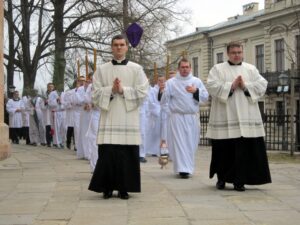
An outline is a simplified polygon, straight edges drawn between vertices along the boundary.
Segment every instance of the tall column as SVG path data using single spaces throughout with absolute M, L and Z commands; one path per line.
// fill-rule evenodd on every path
M 3 39 L 4 31 L 3 33 L 4 11 L 4 0 L 0 0 L 0 138 L 0 160 L 4 160 L 10 156 L 10 152 L 9 131 L 8 127 L 4 122 L 4 78 L 3 57 Z

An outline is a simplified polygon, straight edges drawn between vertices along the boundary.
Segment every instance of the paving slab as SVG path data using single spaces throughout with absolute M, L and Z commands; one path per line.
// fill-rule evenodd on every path
M 130 200 L 120 200 L 115 192 L 112 198 L 107 200 L 103 199 L 101 194 L 89 191 L 88 187 L 92 174 L 87 160 L 78 160 L 74 151 L 48 148 L 39 146 L 33 147 L 21 144 L 22 145 L 12 145 L 12 156 L 8 159 L 0 162 L 0 225 L 153 225 L 289 225 L 298 225 L 300 220 L 300 164 L 281 161 L 270 162 L 270 166 L 273 183 L 260 186 L 246 186 L 247 190 L 243 193 L 234 191 L 231 184 L 227 184 L 225 190 L 216 190 L 215 186 L 216 178 L 212 179 L 208 178 L 211 149 L 200 147 L 197 153 L 195 174 L 189 179 L 181 179 L 174 175 L 172 161 L 165 168 L 160 170 L 157 157 L 147 157 L 148 162 L 141 164 L 142 193 L 130 193 Z

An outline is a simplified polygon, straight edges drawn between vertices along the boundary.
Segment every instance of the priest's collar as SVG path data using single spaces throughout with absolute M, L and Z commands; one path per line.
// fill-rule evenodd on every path
M 228 60 L 229 65 L 234 66 L 238 65 L 242 65 L 242 62 L 241 62 L 237 64 L 235 64 Z
M 125 58 L 121 60 L 112 59 L 112 61 L 111 61 L 113 65 L 127 65 L 128 61 L 129 60 Z

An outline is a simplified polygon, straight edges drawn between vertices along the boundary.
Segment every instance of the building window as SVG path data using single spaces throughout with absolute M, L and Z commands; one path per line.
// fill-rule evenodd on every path
M 297 68 L 300 69 L 300 35 L 297 35 L 296 38 L 296 50 L 297 64 Z
M 217 63 L 223 63 L 224 61 L 223 57 L 223 53 L 218 53 L 216 54 L 217 58 Z
M 284 53 L 284 39 L 278 39 L 280 40 L 275 40 L 275 48 L 276 64 L 276 71 L 280 72 L 284 71 L 284 60 L 285 62 Z
M 198 69 L 199 68 L 198 65 L 198 57 L 194 57 L 192 58 L 193 64 L 193 75 L 197 77 L 198 77 L 199 74 Z
M 255 56 L 256 54 L 256 66 L 260 73 L 263 73 L 264 71 L 264 45 L 258 45 L 257 44 L 256 48 L 255 52 L 256 50 Z

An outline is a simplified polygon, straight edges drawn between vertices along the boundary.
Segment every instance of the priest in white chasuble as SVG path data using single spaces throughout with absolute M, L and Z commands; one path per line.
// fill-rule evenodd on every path
M 191 63 L 186 59 L 181 59 L 178 64 L 178 72 L 175 77 L 172 78 L 167 81 L 165 90 L 162 96 L 161 103 L 163 108 L 168 107 L 170 117 L 167 122 L 167 138 L 169 151 L 173 161 L 174 172 L 182 178 L 188 178 L 194 172 L 195 156 L 198 146 L 200 136 L 199 115 L 200 103 L 205 103 L 208 99 L 208 93 L 200 78 L 194 77 L 191 71 Z
M 224 189 L 226 183 L 233 183 L 235 191 L 245 191 L 245 184 L 250 185 L 256 185 L 270 183 L 271 179 L 264 140 L 265 132 L 261 116 L 258 105 L 258 101 L 265 93 L 267 86 L 267 81 L 262 77 L 254 66 L 243 61 L 243 48 L 241 44 L 237 42 L 228 43 L 227 49 L 228 61 L 216 65 L 210 70 L 207 83 L 207 87 L 208 91 L 212 97 L 210 117 L 208 126 L 207 137 L 212 139 L 212 156 L 210 168 L 210 179 L 216 174 L 218 179 L 216 186 L 219 189 Z
M 118 35 L 112 38 L 111 46 L 113 56 L 113 60 L 98 67 L 94 75 L 92 100 L 94 105 L 100 108 L 101 114 L 97 138 L 98 150 L 99 157 L 88 189 L 97 192 L 102 192 L 105 199 L 112 197 L 114 189 L 118 191 L 118 196 L 122 199 L 129 199 L 128 192 L 141 192 L 140 173 L 139 146 L 141 143 L 139 120 L 139 108 L 147 94 L 148 86 L 148 80 L 141 66 L 126 59 L 126 53 L 128 50 L 128 43 L 126 39 L 123 35 Z

